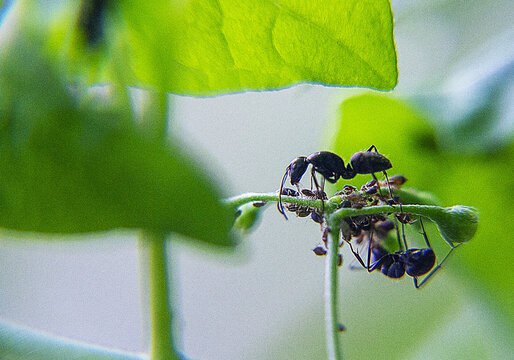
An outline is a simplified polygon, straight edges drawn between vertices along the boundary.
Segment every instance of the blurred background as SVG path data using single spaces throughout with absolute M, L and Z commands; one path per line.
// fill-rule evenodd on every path
M 460 204 L 478 207 L 481 214 L 478 236 L 455 252 L 440 272 L 423 290 L 417 291 L 409 278 L 394 281 L 376 273 L 348 270 L 353 258 L 344 250 L 345 263 L 340 271 L 340 316 L 348 331 L 341 334 L 343 351 L 347 358 L 448 359 L 512 359 L 514 319 L 514 273 L 511 259 L 514 224 L 514 48 L 513 1 L 392 1 L 400 76 L 398 86 L 390 95 L 363 89 L 341 89 L 304 85 L 280 91 L 256 92 L 207 98 L 175 97 L 170 131 L 179 135 L 190 151 L 197 155 L 230 196 L 246 192 L 271 192 L 277 190 L 285 168 L 294 157 L 325 149 L 334 150 L 347 161 L 353 153 L 373 144 L 393 162 L 393 170 L 409 178 L 408 186 L 434 192 L 444 206 Z M 323 293 L 324 260 L 311 253 L 321 237 L 319 226 L 308 220 L 292 217 L 286 222 L 272 204 L 264 212 L 259 224 L 234 253 L 213 252 L 209 247 L 191 246 L 177 237 L 169 247 L 178 312 L 176 325 L 180 328 L 180 350 L 192 359 L 321 359 L 325 357 Z M 145 298 L 140 296 L 139 261 L 135 233 L 113 232 L 91 236 L 90 240 L 30 242 L 18 235 L 4 233 L 0 239 L 0 318 L 85 342 L 137 352 L 147 349 Z M 432 227 L 429 235 L 440 259 L 449 249 Z M 356 185 L 370 180 L 363 177 L 354 180 Z

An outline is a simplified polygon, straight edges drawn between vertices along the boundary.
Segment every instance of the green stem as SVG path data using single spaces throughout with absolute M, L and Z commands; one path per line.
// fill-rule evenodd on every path
M 179 360 L 181 358 L 175 350 L 174 341 L 172 331 L 172 311 L 169 299 L 169 293 L 170 283 L 168 275 L 166 251 L 166 242 L 164 234 L 158 234 L 147 231 L 142 231 L 139 238 L 140 244 L 140 249 L 146 256 L 145 261 L 148 271 L 147 278 L 149 278 L 149 287 L 150 305 L 151 339 L 150 360 Z
M 325 272 L 325 309 L 326 335 L 328 358 L 330 360 L 338 360 L 342 359 L 339 341 L 339 325 L 337 312 L 338 308 L 338 274 L 339 250 L 339 224 L 331 220 L 330 225 L 331 231 L 330 236 L 327 240 L 327 252 Z
M 341 198 L 337 196 L 325 201 L 324 208 L 324 213 L 328 215 L 333 214 L 336 220 L 340 221 L 343 217 L 381 213 L 400 213 L 402 211 L 398 205 L 393 206 L 389 205 L 381 205 L 366 207 L 360 209 L 352 208 L 346 208 L 336 209 Z M 226 199 L 225 202 L 229 207 L 236 208 L 247 203 L 255 201 L 279 201 L 279 196 L 275 193 L 247 193 Z M 441 207 L 433 205 L 402 205 L 403 213 L 406 213 L 423 216 L 432 219 L 439 217 L 441 212 Z M 297 197 L 282 196 L 282 202 L 287 203 L 291 203 L 316 208 L 322 211 L 323 207 L 320 200 L 316 200 Z
M 148 231 L 141 231 L 140 238 L 140 249 L 147 255 L 144 264 L 149 271 L 144 277 L 149 283 L 150 309 L 150 337 L 151 341 L 150 356 L 150 360 L 177 360 L 181 359 L 180 355 L 176 352 L 173 335 L 173 327 L 172 306 L 170 302 L 170 292 L 171 284 L 170 282 L 171 272 L 168 272 L 168 262 L 166 250 L 166 233 L 159 234 Z M 152 114 L 150 109 L 150 114 L 154 131 L 156 138 L 166 142 L 166 137 L 168 125 L 169 97 L 166 92 L 160 91 L 154 95 L 155 97 L 157 114 Z
M 279 196 L 275 193 L 246 193 L 240 195 L 229 198 L 224 201 L 226 205 L 234 209 L 235 209 L 247 203 L 255 201 L 279 201 Z M 317 200 L 302 198 L 287 196 L 282 196 L 282 202 L 287 203 L 292 203 L 322 209 L 322 204 L 321 200 Z M 325 212 L 332 212 L 335 210 L 335 206 L 333 204 L 325 202 Z
M 378 206 L 365 207 L 360 209 L 346 208 L 339 209 L 332 214 L 335 220 L 339 221 L 348 216 L 365 215 L 379 213 L 405 213 L 422 216 L 434 220 L 440 218 L 441 211 L 443 210 L 452 208 L 443 208 L 439 206 L 429 205 L 403 205 L 401 209 L 398 205 L 390 206 L 392 205 L 380 205 Z

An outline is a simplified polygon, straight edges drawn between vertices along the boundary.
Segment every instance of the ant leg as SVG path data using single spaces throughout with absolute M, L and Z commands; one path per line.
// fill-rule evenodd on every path
M 285 213 L 282 201 L 282 193 L 285 182 L 287 178 L 288 172 L 289 174 L 289 169 L 287 169 L 282 179 L 281 186 L 279 192 L 279 200 L 277 204 L 277 208 L 280 213 L 284 216 L 287 221 L 288 219 Z M 297 186 L 298 188 L 298 184 L 296 184 Z
M 368 252 L 367 257 L 368 255 L 367 262 L 367 270 L 369 274 L 371 272 L 370 269 L 372 267 L 371 264 L 371 244 L 373 240 L 373 231 L 370 231 L 370 238 L 368 244 Z
M 403 222 L 401 223 L 402 231 L 402 235 L 403 241 L 405 248 L 406 251 L 410 249 L 409 248 L 406 240 L 405 233 L 405 226 Z
M 318 195 L 321 199 L 322 203 L 322 213 L 324 213 L 324 195 L 325 177 L 322 177 L 321 191 L 321 195 L 318 191 Z
M 419 220 L 422 230 L 422 234 L 424 238 L 428 248 L 431 248 L 431 246 L 428 239 L 423 223 L 421 218 L 420 216 Z M 451 243 L 450 246 L 453 246 Z
M 361 264 L 363 268 L 368 269 L 364 263 L 364 262 L 360 256 L 358 252 L 354 251 L 353 247 L 350 241 L 348 241 L 343 238 L 344 241 L 350 246 L 350 250 L 351 250 L 354 256 L 359 262 Z
M 386 171 L 384 170 L 383 172 L 384 174 L 388 185 L 390 196 L 392 200 L 394 199 Z M 369 151 L 374 150 L 377 154 L 381 154 L 378 151 L 378 150 L 375 145 L 371 145 L 369 149 L 366 151 Z M 380 190 L 380 185 L 377 179 L 374 174 L 372 174 L 377 183 L 379 194 L 381 193 Z
M 370 151 L 373 150 L 377 153 L 379 153 L 375 145 L 371 145 L 369 149 L 366 151 Z
M 312 168 L 311 173 L 311 190 L 312 192 L 312 188 L 313 180 L 317 191 L 321 188 L 320 187 L 317 181 L 315 174 L 315 170 L 316 169 Z
M 321 188 L 316 178 L 315 174 L 315 170 L 316 169 L 312 168 L 311 173 L 311 191 L 312 189 L 312 181 L 314 181 L 314 185 L 315 185 L 318 196 L 319 197 L 320 197 L 322 204 L 322 214 L 324 211 L 324 204 L 323 195 L 325 178 L 323 175 L 322 178 L 323 180 Z M 320 195 L 320 193 L 321 194 L 321 198 Z M 321 189 L 321 193 L 320 192 Z
M 392 201 L 393 200 L 394 202 L 394 199 L 391 187 L 390 188 L 390 183 L 386 172 L 384 169 L 383 173 L 385 177 L 387 182 L 390 195 Z M 400 205 L 401 207 L 401 204 Z
M 441 268 L 443 264 L 454 250 L 463 244 L 464 243 L 459 243 L 459 244 L 455 246 L 451 245 L 451 249 L 445 257 L 441 262 L 441 263 L 436 266 L 427 276 L 418 284 L 417 279 L 418 278 L 414 277 L 414 284 L 416 288 L 416 289 L 420 289 L 424 284 L 426 284 L 429 279 Z

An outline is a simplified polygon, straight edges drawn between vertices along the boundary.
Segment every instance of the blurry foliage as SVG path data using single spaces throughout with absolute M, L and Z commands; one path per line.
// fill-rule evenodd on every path
M 0 212 L 0 226 L 14 230 L 56 233 L 92 232 L 118 228 L 144 228 L 166 233 L 173 231 L 214 244 L 229 245 L 227 234 L 230 227 L 230 215 L 219 202 L 220 193 L 178 145 L 173 143 L 165 144 L 147 135 L 136 126 L 128 111 L 129 103 L 114 100 L 101 103 L 75 94 L 61 82 L 58 72 L 36 54 L 37 44 L 20 38 L 0 58 L 0 111 L 2 115 L 0 129 L 0 165 L 3 170 L 0 179 L 0 197 L 2 201 Z M 19 76 L 17 71 L 24 68 L 24 76 Z M 212 217 L 213 212 L 218 215 L 216 219 Z

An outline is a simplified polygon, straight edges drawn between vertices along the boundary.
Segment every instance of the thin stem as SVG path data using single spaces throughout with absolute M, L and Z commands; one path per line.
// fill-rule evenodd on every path
M 240 195 L 229 198 L 224 201 L 226 205 L 234 209 L 239 207 L 247 203 L 255 201 L 279 201 L 279 196 L 275 193 L 246 193 Z M 310 199 L 287 196 L 282 196 L 282 203 L 290 203 L 302 205 L 310 207 L 314 207 L 321 210 L 322 204 L 321 200 Z M 326 212 L 333 212 L 335 209 L 335 205 L 325 202 L 325 206 Z
M 338 244 L 339 234 L 339 223 L 331 221 L 330 224 L 331 231 L 327 246 L 328 247 L 327 252 L 325 274 L 325 308 L 326 334 L 328 358 L 330 360 L 338 360 L 342 359 L 342 356 L 339 343 L 339 325 L 337 312 L 338 308 L 338 274 L 339 248 Z
M 381 205 L 366 207 L 360 209 L 352 208 L 342 208 L 336 210 L 338 203 L 341 199 L 340 197 L 334 197 L 325 202 L 324 212 L 335 216 L 334 220 L 340 221 L 345 217 L 351 216 L 366 215 L 378 213 L 406 213 L 423 216 L 431 219 L 436 218 L 443 208 L 438 206 L 430 205 L 402 205 L 402 209 L 398 206 L 385 205 Z M 231 207 L 236 208 L 244 204 L 255 201 L 279 201 L 279 196 L 275 193 L 247 193 L 241 195 L 232 197 L 225 200 L 226 205 Z M 291 203 L 316 208 L 322 211 L 322 202 L 318 200 L 287 196 L 282 196 L 282 203 Z
M 181 358 L 175 350 L 174 341 L 172 331 L 172 311 L 169 299 L 169 292 L 170 284 L 167 267 L 166 246 L 166 242 L 164 234 L 158 234 L 147 231 L 142 231 L 139 239 L 140 245 L 140 249 L 146 256 L 145 261 L 148 271 L 147 278 L 149 278 L 149 289 L 150 305 L 151 339 L 150 360 L 179 360 Z

